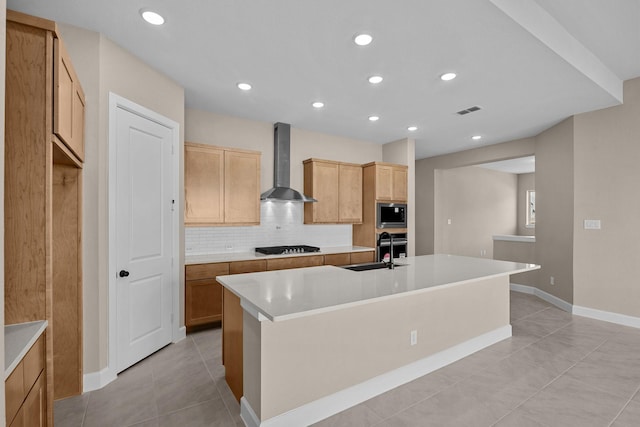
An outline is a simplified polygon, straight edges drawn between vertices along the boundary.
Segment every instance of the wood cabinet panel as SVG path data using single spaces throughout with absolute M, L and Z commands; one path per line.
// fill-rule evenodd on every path
M 375 258 L 375 252 L 373 251 L 368 251 L 366 252 L 355 252 L 351 253 L 351 263 L 354 264 L 359 264 L 363 263 L 374 262 Z
M 43 371 L 29 393 L 26 398 L 21 411 L 23 415 L 25 427 L 43 427 L 47 425 L 47 412 L 46 397 L 45 374 Z
M 85 100 L 84 93 L 80 85 L 69 55 L 61 39 L 55 37 L 54 42 L 54 102 L 53 131 L 73 152 L 81 161 L 84 157 L 84 118 Z
M 267 260 L 267 270 L 271 271 L 272 270 L 290 269 L 297 268 L 317 266 L 323 265 L 324 261 L 324 256 L 320 255 L 315 256 L 292 257 L 284 258 L 275 258 Z
M 306 194 L 317 199 L 317 203 L 307 203 L 304 207 L 305 217 L 304 223 L 362 223 L 362 169 L 360 165 L 317 159 L 308 159 L 304 162 L 304 190 Z
M 224 176 L 224 150 L 214 147 L 199 144 L 185 143 L 185 174 L 184 178 L 185 184 L 185 211 L 184 216 L 186 225 L 211 224 L 219 224 L 224 222 L 224 214 L 223 210 L 224 202 L 223 188 Z
M 305 161 L 304 166 L 304 191 L 306 195 L 316 198 L 318 202 L 312 203 L 307 203 L 304 205 L 305 217 L 305 223 L 335 223 L 339 222 L 339 195 L 338 191 L 339 179 L 339 167 L 338 163 L 321 161 L 313 160 L 315 161 Z
M 407 168 L 403 167 L 392 167 L 392 199 L 398 201 L 407 201 L 408 172 Z
M 324 256 L 324 265 L 331 265 L 338 266 L 347 265 L 351 264 L 351 257 L 349 253 L 343 253 L 339 254 L 329 254 Z
M 250 260 L 248 261 L 239 261 L 231 262 L 229 268 L 229 274 L 237 274 L 264 271 L 266 270 L 266 260 Z
M 201 264 L 185 265 L 185 280 L 193 280 L 209 278 L 214 278 L 219 275 L 225 275 L 229 274 L 230 264 L 225 262 L 223 263 L 215 263 Z
M 381 200 L 391 200 L 393 192 L 392 179 L 392 168 L 389 166 L 376 165 L 376 178 L 375 189 L 376 199 Z
M 243 394 L 243 310 L 240 304 L 240 298 L 235 295 L 223 287 L 223 363 L 225 367 L 225 378 L 238 403 Z
M 193 280 L 185 282 L 185 325 L 187 328 L 222 320 L 222 286 L 213 278 L 207 279 Z
M 231 151 L 225 151 L 224 200 L 224 215 L 225 223 L 230 224 L 260 224 L 260 155 L 255 153 Z
M 24 372 L 24 366 L 20 362 L 11 374 L 5 381 L 5 409 L 7 424 L 11 424 L 10 423 L 19 411 L 25 397 Z

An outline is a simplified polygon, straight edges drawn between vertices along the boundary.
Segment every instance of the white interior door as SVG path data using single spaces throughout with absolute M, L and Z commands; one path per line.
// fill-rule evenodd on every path
M 115 237 L 116 241 L 115 270 L 109 273 L 116 275 L 117 354 L 116 367 L 118 373 L 171 342 L 172 336 L 172 317 L 173 237 L 172 232 L 173 214 L 173 138 L 172 129 L 122 108 L 116 108 L 116 152 Z

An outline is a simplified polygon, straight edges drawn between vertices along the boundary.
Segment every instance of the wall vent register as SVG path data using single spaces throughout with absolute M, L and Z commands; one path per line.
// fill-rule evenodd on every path
M 290 246 L 281 246 L 263 247 L 259 247 L 255 248 L 255 252 L 267 255 L 294 254 L 301 253 L 319 252 L 321 248 L 312 246 L 304 245 L 292 245 Z

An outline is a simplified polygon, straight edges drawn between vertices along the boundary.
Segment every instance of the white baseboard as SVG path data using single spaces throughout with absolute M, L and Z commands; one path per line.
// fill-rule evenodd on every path
M 306 426 L 317 422 L 376 396 L 427 374 L 507 338 L 511 337 L 511 326 L 507 325 L 407 365 L 338 392 L 306 404 L 285 413 L 261 422 L 245 398 L 241 398 L 241 416 L 246 426 L 251 427 L 275 427 Z
M 613 312 L 604 311 L 587 307 L 573 305 L 563 300 L 535 287 L 511 283 L 509 288 L 513 291 L 534 295 L 550 303 L 563 310 L 573 314 L 594 319 L 622 325 L 636 328 L 640 328 L 640 317 L 629 316 Z
M 599 310 L 591 308 L 574 305 L 572 313 L 580 316 L 587 317 L 608 322 L 636 328 L 640 328 L 640 318 L 617 313 Z
M 174 343 L 181 341 L 186 338 L 186 328 L 187 327 L 183 326 L 179 328 L 178 329 L 173 340 Z
M 513 291 L 534 295 L 555 306 L 567 312 L 572 313 L 573 305 L 553 295 L 532 286 L 511 283 L 509 288 Z
M 99 389 L 105 386 L 117 378 L 117 375 L 110 370 L 108 366 L 100 371 L 86 374 L 83 375 L 83 393 L 88 392 Z

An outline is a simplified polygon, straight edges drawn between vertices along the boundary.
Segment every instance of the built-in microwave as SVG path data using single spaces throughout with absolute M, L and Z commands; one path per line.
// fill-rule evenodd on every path
M 376 216 L 376 224 L 378 229 L 389 228 L 407 228 L 407 205 L 400 203 L 377 203 Z

